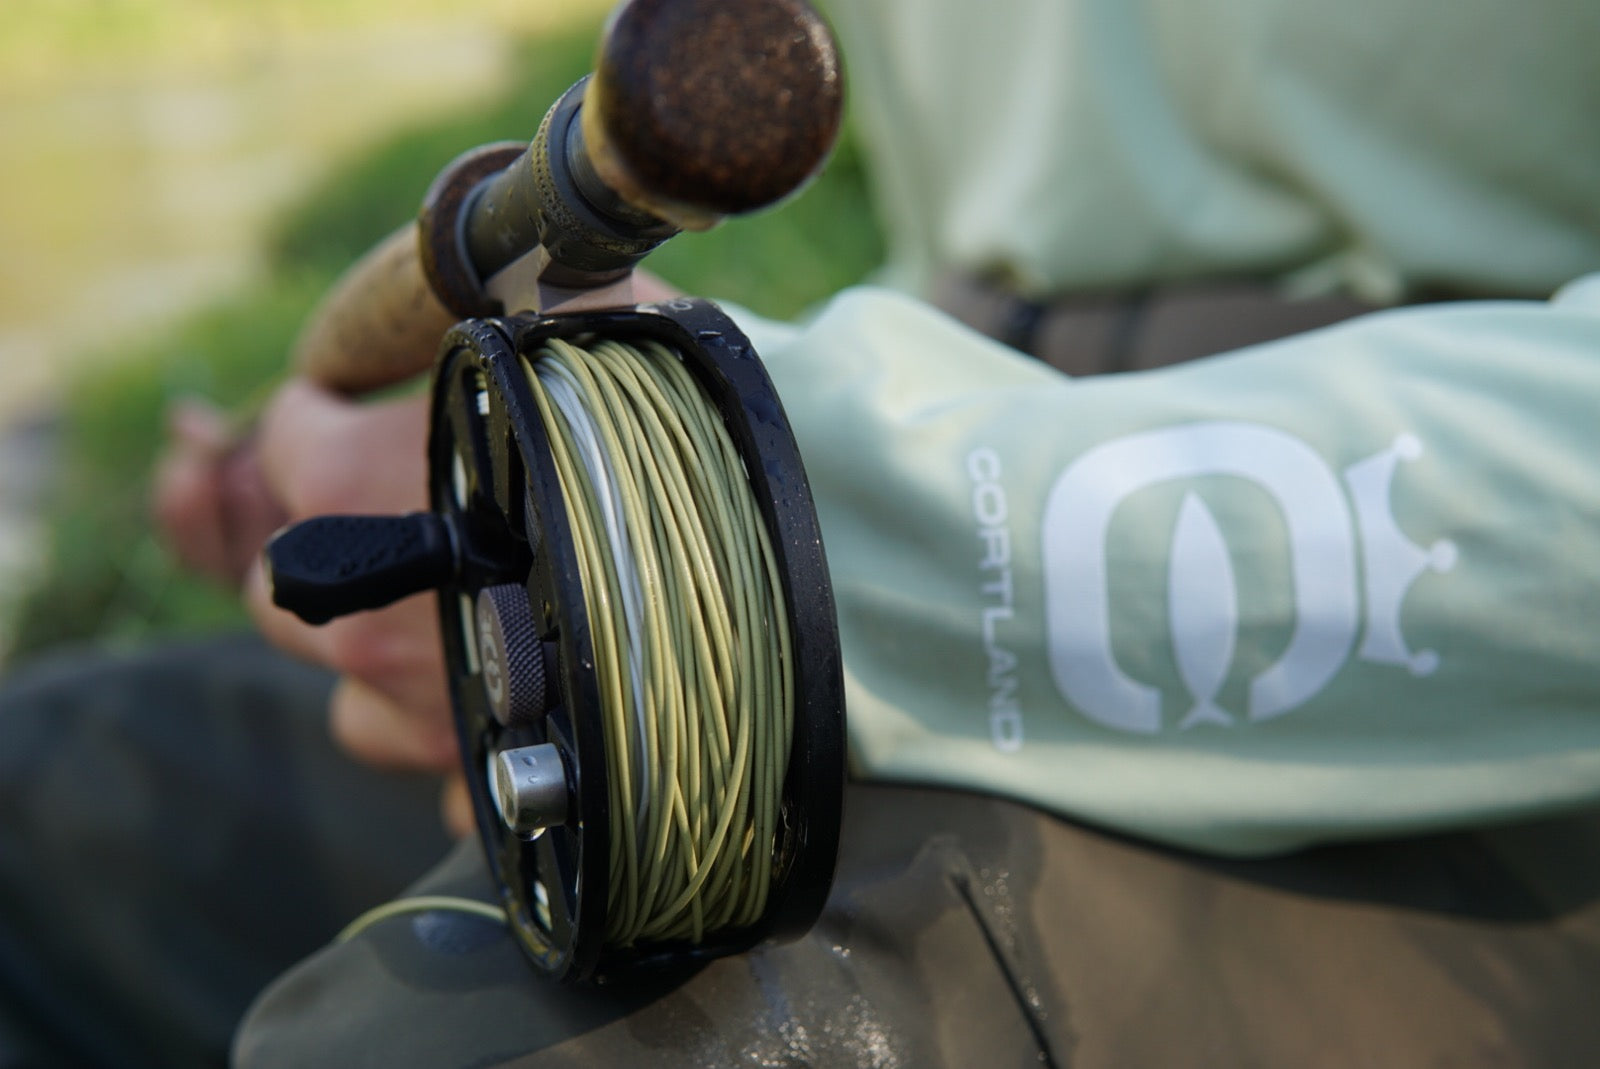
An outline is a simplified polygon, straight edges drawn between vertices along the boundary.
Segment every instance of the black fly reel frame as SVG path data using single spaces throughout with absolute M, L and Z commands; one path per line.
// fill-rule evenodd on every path
M 433 366 L 429 460 L 430 512 L 398 517 L 318 517 L 280 532 L 266 550 L 275 601 L 313 623 L 436 589 L 457 732 L 480 836 L 510 925 L 530 958 L 545 972 L 569 981 L 603 977 L 641 965 L 739 952 L 764 941 L 797 938 L 817 920 L 831 886 L 840 828 L 845 742 L 838 630 L 817 519 L 798 449 L 770 379 L 746 336 L 711 302 L 685 298 L 634 304 L 632 267 L 671 233 L 772 203 L 818 169 L 837 131 L 841 86 L 831 35 L 802 0 L 634 0 L 613 14 L 594 74 L 556 102 L 531 146 L 478 149 L 447 167 L 424 203 L 415 254 L 431 294 L 461 320 L 447 331 Z M 392 271 L 341 285 L 346 295 L 393 284 Z
M 838 639 L 826 566 L 801 461 L 770 382 L 747 341 L 722 313 L 705 301 L 675 301 L 654 309 L 465 322 L 450 333 L 435 384 L 430 465 L 434 513 L 468 546 L 458 578 L 439 592 L 452 694 L 480 832 L 522 943 L 544 969 L 572 976 L 652 957 L 735 952 L 768 938 L 795 938 L 814 923 L 829 890 L 837 846 L 844 747 Z M 614 781 L 614 751 L 622 733 L 605 731 L 607 697 L 597 669 L 596 621 L 553 447 L 528 381 L 527 362 L 554 340 L 582 343 L 597 340 L 661 343 L 681 359 L 724 423 L 744 468 L 776 561 L 783 618 L 760 621 L 763 642 L 786 630 L 793 688 L 781 778 L 749 785 L 772 800 L 744 798 L 744 806 L 774 805 L 776 821 L 764 841 L 754 841 L 755 821 L 741 822 L 742 845 L 723 840 L 751 879 L 770 879 L 763 906 L 748 924 L 614 946 L 618 910 L 631 909 L 617 871 L 619 825 L 612 808 L 637 804 Z M 711 824 L 742 802 L 726 791 L 717 811 L 681 815 Z M 786 714 L 768 706 L 747 714 L 779 720 Z M 684 867 L 674 885 L 685 888 L 697 874 Z M 667 792 L 656 792 L 646 804 L 667 804 Z M 711 858 L 681 859 L 704 866 Z

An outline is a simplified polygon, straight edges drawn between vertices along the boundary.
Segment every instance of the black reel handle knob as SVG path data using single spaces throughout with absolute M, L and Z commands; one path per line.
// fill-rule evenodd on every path
M 401 516 L 322 516 L 301 522 L 276 533 L 264 549 L 266 572 L 273 603 L 314 625 L 355 612 L 383 607 L 410 595 L 448 583 L 457 571 L 457 546 L 446 521 L 434 513 L 415 513 Z

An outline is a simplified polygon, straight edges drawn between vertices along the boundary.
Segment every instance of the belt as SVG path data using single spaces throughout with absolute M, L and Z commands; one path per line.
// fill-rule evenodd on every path
M 1184 284 L 1124 294 L 1078 295 L 1046 302 L 1023 299 L 994 284 L 965 276 L 949 275 L 935 284 L 933 303 L 971 327 L 1074 376 L 1142 370 L 1169 365 L 1326 326 L 1378 308 L 1344 296 L 1289 300 L 1260 283 Z

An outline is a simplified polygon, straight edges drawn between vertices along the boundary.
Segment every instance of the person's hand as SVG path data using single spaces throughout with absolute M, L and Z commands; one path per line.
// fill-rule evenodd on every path
M 271 642 L 294 655 L 331 668 L 341 675 L 330 701 L 330 728 L 337 743 L 358 759 L 387 768 L 439 773 L 452 777 L 445 794 L 445 819 L 458 833 L 470 827 L 446 687 L 441 644 L 433 594 L 416 595 L 382 610 L 354 614 L 314 628 L 272 604 L 258 553 L 245 580 L 245 600 L 258 627 Z M 426 508 L 427 397 L 421 396 L 375 403 L 357 403 L 328 392 L 301 378 L 282 387 L 262 416 L 255 437 L 255 451 L 264 484 L 290 522 L 322 514 L 395 514 Z
M 325 514 L 397 514 L 426 508 L 427 397 L 373 403 L 354 402 L 299 378 L 280 388 L 250 437 L 234 437 L 220 412 L 200 404 L 179 405 L 171 415 L 171 442 L 156 479 L 155 510 L 174 552 L 192 568 L 227 582 L 243 582 L 247 606 L 264 637 L 290 653 L 340 673 L 330 704 L 331 734 L 340 745 L 358 759 L 384 767 L 445 774 L 444 811 L 447 825 L 460 834 L 471 829 L 471 806 L 459 766 L 433 595 L 421 594 L 379 611 L 360 613 L 313 628 L 270 602 L 259 549 L 272 532 L 287 523 Z M 647 272 L 636 273 L 636 299 L 642 302 L 669 300 L 680 292 Z
M 153 474 L 152 513 L 166 544 L 185 568 L 236 589 L 268 536 L 285 522 L 286 514 L 265 481 L 257 459 L 253 436 L 236 433 L 222 411 L 201 400 L 183 400 L 172 405 L 168 413 L 168 442 Z

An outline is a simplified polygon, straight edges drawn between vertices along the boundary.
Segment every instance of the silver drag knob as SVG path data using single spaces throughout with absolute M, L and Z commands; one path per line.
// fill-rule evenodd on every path
M 507 828 L 522 836 L 531 837 L 549 827 L 563 823 L 567 816 L 569 800 L 564 763 L 559 750 L 554 744 L 545 743 L 505 750 L 491 756 L 488 774 L 492 797 L 502 821 Z

